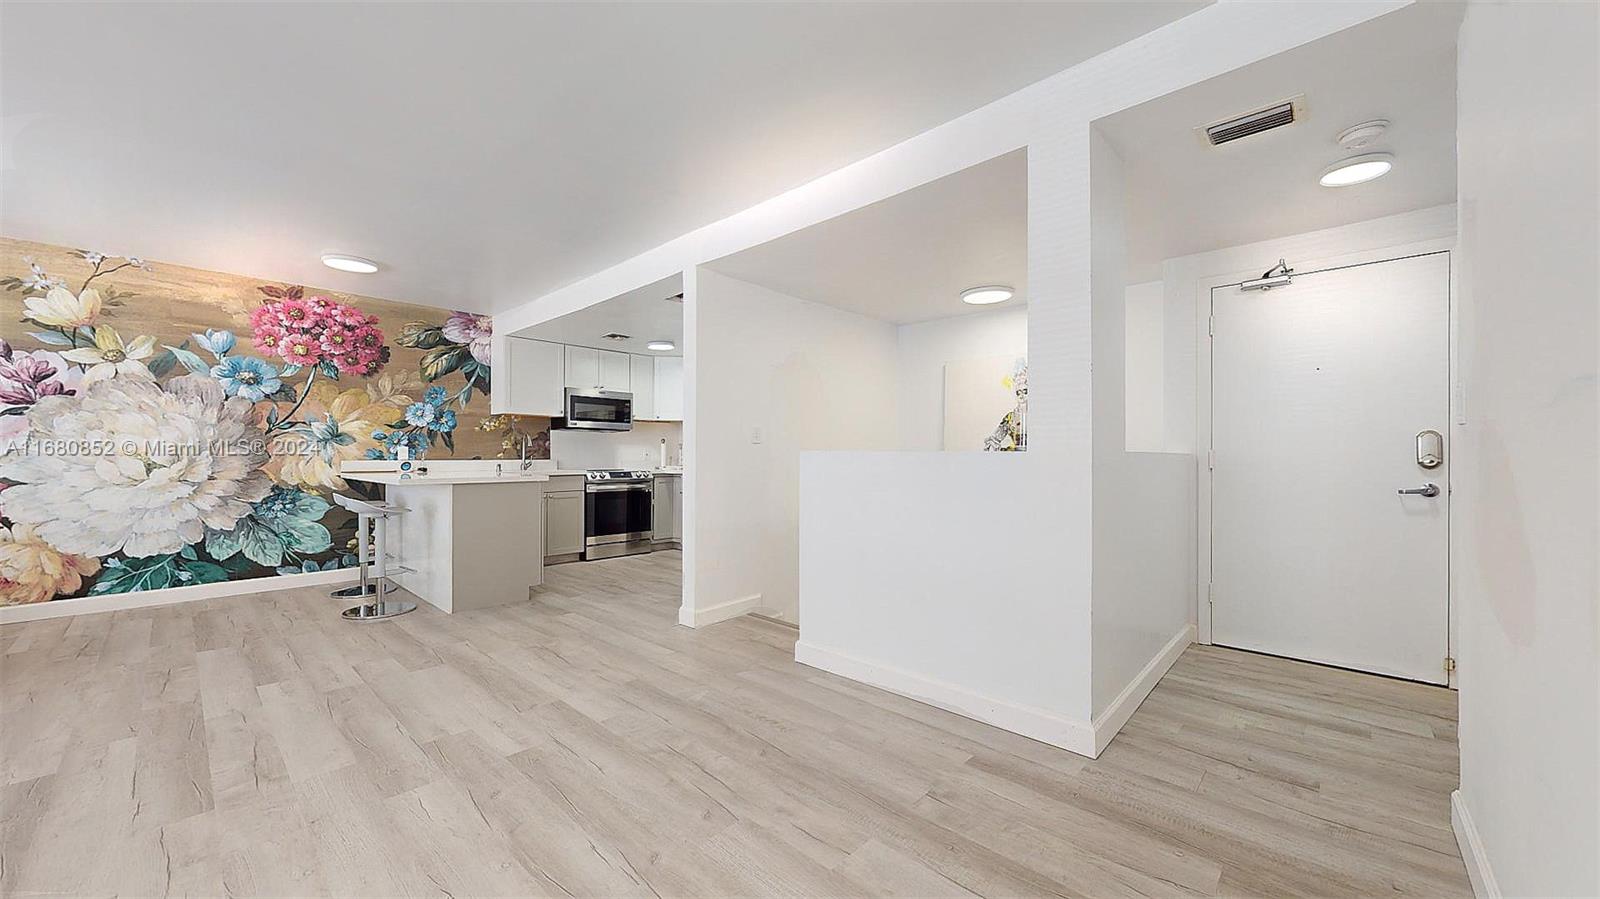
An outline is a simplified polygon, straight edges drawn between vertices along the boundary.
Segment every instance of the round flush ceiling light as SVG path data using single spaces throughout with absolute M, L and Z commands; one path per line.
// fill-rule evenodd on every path
M 328 267 L 345 272 L 358 273 L 375 273 L 379 267 L 375 262 L 364 258 L 345 254 L 328 253 L 321 256 L 321 261 Z
M 1393 155 L 1388 153 L 1373 153 L 1349 157 L 1325 169 L 1318 181 L 1323 187 L 1345 187 L 1372 181 L 1388 173 L 1393 167 Z
M 647 349 L 654 351 L 669 351 L 675 349 L 675 345 L 672 341 L 662 340 L 653 340 L 646 344 Z
M 1013 288 L 996 285 L 969 288 L 962 291 L 960 297 L 963 302 L 972 305 L 990 305 L 1004 302 L 1012 298 L 1014 294 Z

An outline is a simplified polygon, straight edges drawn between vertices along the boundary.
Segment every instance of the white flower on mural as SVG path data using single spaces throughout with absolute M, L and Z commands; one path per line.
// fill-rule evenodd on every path
M 95 346 L 72 349 L 62 353 L 64 359 L 86 366 L 84 384 L 118 376 L 150 378 L 151 374 L 144 361 L 154 354 L 155 341 L 153 337 L 141 336 L 126 344 L 114 329 L 104 325 L 94 328 Z
M 44 396 L 28 410 L 31 449 L 0 456 L 0 477 L 18 483 L 5 490 L 5 515 L 63 553 L 104 556 L 120 551 L 130 558 L 176 552 L 205 538 L 206 528 L 230 531 L 272 487 L 261 469 L 267 458 L 262 434 L 251 421 L 252 404 L 246 399 L 226 397 L 220 385 L 208 377 L 192 375 L 175 378 L 162 385 L 139 378 L 112 378 L 87 385 L 78 396 Z
M 86 287 L 76 296 L 65 287 L 58 284 L 52 284 L 44 296 L 29 296 L 24 299 L 24 316 L 38 323 L 53 327 L 74 328 L 92 325 L 100 318 L 103 310 L 103 300 L 97 289 Z M 51 282 L 40 282 L 40 287 Z

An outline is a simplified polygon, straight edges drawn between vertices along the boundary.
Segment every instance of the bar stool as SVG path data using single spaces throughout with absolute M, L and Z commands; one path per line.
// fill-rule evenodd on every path
M 334 494 L 334 501 L 358 516 L 358 550 L 360 582 L 357 586 L 333 593 L 337 596 L 375 597 L 375 601 L 347 608 L 342 613 L 342 617 L 351 620 L 370 620 L 394 617 L 417 609 L 416 602 L 404 600 L 386 600 L 383 595 L 398 588 L 387 579 L 386 521 L 407 511 L 404 507 L 370 501 L 345 494 Z M 376 559 L 376 576 L 369 574 L 369 556 Z M 369 529 L 375 531 L 375 553 L 369 542 Z

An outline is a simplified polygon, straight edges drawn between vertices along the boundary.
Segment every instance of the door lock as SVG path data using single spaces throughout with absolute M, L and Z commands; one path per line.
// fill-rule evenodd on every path
M 1413 488 L 1403 488 L 1398 490 L 1398 495 L 1415 495 L 1432 498 L 1439 496 L 1442 490 L 1435 484 L 1430 482 L 1421 487 Z
M 1415 440 L 1416 461 L 1420 468 L 1431 470 L 1437 468 L 1443 464 L 1444 451 L 1444 442 L 1441 433 L 1435 430 L 1427 429 L 1417 433 Z

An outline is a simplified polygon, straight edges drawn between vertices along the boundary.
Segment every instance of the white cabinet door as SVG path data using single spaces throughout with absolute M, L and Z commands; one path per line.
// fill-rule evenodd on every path
M 631 383 L 630 372 L 630 355 L 626 353 L 601 350 L 599 354 L 599 378 L 598 383 L 602 389 L 608 391 L 629 392 Z
M 655 416 L 658 420 L 673 421 L 681 421 L 683 417 L 683 357 L 656 357 L 654 361 L 655 365 L 655 382 L 654 386 Z
M 639 420 L 653 420 L 657 418 L 654 392 L 655 376 L 654 358 L 640 355 L 630 355 L 630 391 L 633 396 L 633 416 Z
M 512 337 L 507 340 L 509 360 L 503 375 L 496 371 L 496 376 L 507 378 L 507 400 L 504 408 L 495 411 L 530 415 L 557 416 L 563 415 L 564 395 L 564 347 L 559 344 L 523 338 Z
M 601 351 L 590 348 L 575 346 L 565 346 L 565 386 L 588 390 L 598 388 L 602 384 L 600 355 Z
M 585 547 L 584 518 L 585 494 L 580 492 L 545 493 L 545 557 L 577 554 L 583 552 Z
M 680 541 L 684 538 L 683 515 L 683 498 L 682 493 L 684 480 L 682 476 L 670 478 L 673 497 L 673 516 L 672 531 L 675 539 Z
M 682 478 L 675 476 L 659 476 L 654 479 L 653 500 L 653 540 L 658 541 L 680 541 L 682 537 L 682 507 L 681 490 Z
M 1449 257 L 1435 254 L 1296 275 L 1292 285 L 1268 291 L 1213 290 L 1212 638 L 1218 644 L 1435 683 L 1445 683 L 1448 630 L 1447 588 L 1448 446 L 1438 463 L 1418 452 L 1419 435 L 1448 435 Z

